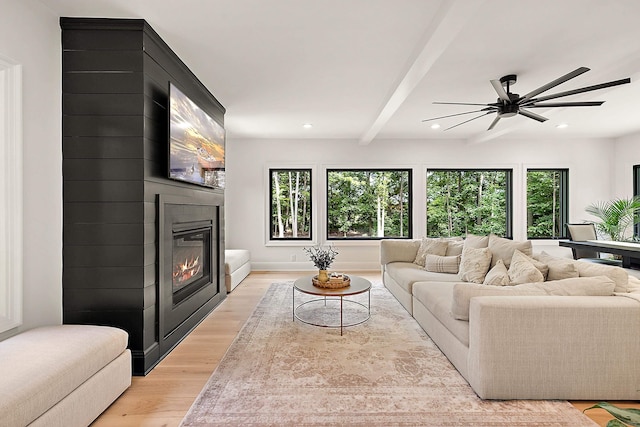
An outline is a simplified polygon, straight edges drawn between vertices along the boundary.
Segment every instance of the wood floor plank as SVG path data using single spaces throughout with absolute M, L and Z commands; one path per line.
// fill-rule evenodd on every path
M 178 425 L 232 343 L 245 322 L 252 313 L 271 283 L 291 281 L 309 272 L 252 272 L 239 286 L 235 288 L 219 306 L 210 314 L 166 357 L 146 377 L 134 377 L 130 388 L 107 409 L 91 426 L 97 427 L 173 427 Z M 605 426 L 611 416 L 603 410 L 590 410 L 585 413 L 600 426 Z M 379 272 L 350 272 L 372 280 L 381 281 Z M 593 405 L 595 402 L 580 401 L 571 403 L 581 410 Z M 624 407 L 640 407 L 637 402 L 611 402 Z

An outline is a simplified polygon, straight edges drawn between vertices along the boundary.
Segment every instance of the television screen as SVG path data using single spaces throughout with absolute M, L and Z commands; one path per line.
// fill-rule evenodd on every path
M 169 84 L 169 178 L 213 188 L 224 188 L 225 146 L 225 129 L 214 120 L 183 93 L 172 84 Z

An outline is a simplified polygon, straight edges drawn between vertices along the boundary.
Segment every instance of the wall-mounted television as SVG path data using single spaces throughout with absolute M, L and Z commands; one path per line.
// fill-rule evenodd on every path
M 225 129 L 176 87 L 169 83 L 169 178 L 212 188 L 224 189 L 225 151 Z

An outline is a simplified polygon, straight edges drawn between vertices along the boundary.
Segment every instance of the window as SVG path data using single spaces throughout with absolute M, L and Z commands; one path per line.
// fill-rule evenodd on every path
M 311 206 L 312 197 L 311 190 L 311 169 L 270 169 L 270 210 L 271 214 L 270 227 L 270 240 L 311 240 L 312 211 Z
M 640 197 L 640 165 L 633 165 L 633 193 L 635 197 Z M 640 240 L 640 222 L 634 225 L 634 232 L 636 240 Z
M 527 169 L 527 235 L 529 239 L 536 238 L 554 239 L 567 238 L 564 224 L 568 223 L 568 169 Z
M 357 169 L 339 170 L 327 170 L 327 239 L 371 239 L 394 238 L 410 238 L 412 233 L 411 208 L 411 194 L 412 186 L 410 169 Z
M 427 236 L 436 237 L 463 236 L 467 234 L 487 235 L 491 233 L 501 236 L 512 237 L 512 171 L 505 169 L 433 169 L 427 171 L 426 199 L 427 225 Z

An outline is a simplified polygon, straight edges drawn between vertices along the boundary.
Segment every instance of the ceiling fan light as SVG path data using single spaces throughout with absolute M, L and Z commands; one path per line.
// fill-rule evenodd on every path
M 313 124 L 309 123 L 304 123 L 303 126 L 303 128 L 308 129 L 312 128 L 313 126 Z
M 556 128 L 560 129 L 564 129 L 568 127 L 568 124 L 566 123 L 561 123 L 557 125 Z
M 433 123 L 430 127 L 435 130 L 435 129 L 439 129 L 441 126 L 440 124 L 436 123 L 434 125 Z

